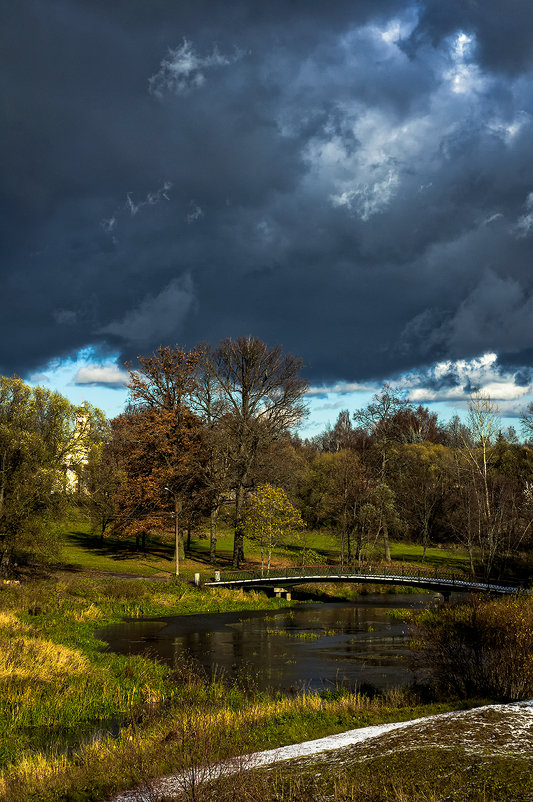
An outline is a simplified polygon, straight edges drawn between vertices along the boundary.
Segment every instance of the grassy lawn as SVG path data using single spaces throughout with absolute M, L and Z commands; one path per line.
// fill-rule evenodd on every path
M 173 577 L 175 570 L 173 544 L 154 540 L 148 541 L 145 552 L 136 549 L 134 542 L 113 537 L 106 537 L 103 542 L 90 533 L 89 523 L 83 520 L 69 521 L 57 529 L 57 533 L 61 542 L 60 561 L 66 566 L 80 569 L 149 576 Z M 209 552 L 209 541 L 204 538 L 192 538 L 191 553 L 180 564 L 180 575 L 191 580 L 195 572 L 200 572 L 203 578 L 211 577 L 213 570 L 207 563 Z M 226 536 L 219 540 L 219 556 L 222 562 L 230 561 L 232 551 L 232 537 Z
M 149 539 L 145 552 L 136 549 L 133 541 L 106 536 L 103 542 L 91 534 L 88 522 L 80 519 L 64 523 L 57 531 L 61 542 L 60 560 L 64 565 L 79 569 L 151 576 L 172 577 L 174 572 L 173 544 L 156 539 Z M 392 561 L 423 570 L 440 568 L 468 574 L 468 559 L 464 550 L 434 547 L 427 549 L 425 560 L 422 562 L 422 547 L 416 544 L 391 542 Z M 212 578 L 213 567 L 209 565 L 209 538 L 207 532 L 202 536 L 191 537 L 191 550 L 180 564 L 180 575 L 191 580 L 197 571 L 205 579 Z M 337 540 L 329 532 L 308 532 L 306 538 L 306 548 L 313 557 L 313 562 L 324 563 L 338 560 Z M 233 546 L 233 531 L 229 528 L 221 528 L 217 540 L 217 565 L 221 568 L 230 568 Z M 278 548 L 273 555 L 273 565 L 301 564 L 302 554 L 301 545 Z M 259 565 L 260 553 L 255 543 L 245 541 L 245 552 L 248 563 Z
M 170 573 L 172 569 L 172 553 L 169 548 L 167 553 L 162 549 L 152 549 L 144 555 L 134 551 L 129 543 L 112 538 L 107 539 L 102 543 L 89 533 L 89 526 L 83 522 L 77 522 L 72 525 L 67 525 L 60 534 L 63 543 L 61 551 L 61 561 L 67 565 L 87 569 L 115 572 L 133 573 L 148 576 L 160 573 Z
M 393 561 L 416 563 L 421 567 L 427 566 L 440 568 L 468 573 L 469 571 L 469 562 L 467 553 L 463 550 L 443 547 L 443 548 L 432 547 L 427 549 L 424 562 L 422 562 L 423 549 L 420 545 L 408 543 L 396 542 L 391 542 L 391 556 Z

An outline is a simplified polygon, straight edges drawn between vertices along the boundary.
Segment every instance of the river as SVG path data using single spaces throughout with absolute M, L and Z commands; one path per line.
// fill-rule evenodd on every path
M 123 654 L 135 653 L 147 655 L 172 665 L 188 656 L 201 663 L 209 674 L 252 683 L 257 690 L 272 689 L 291 692 L 331 689 L 339 686 L 382 689 L 409 684 L 415 679 L 409 665 L 409 634 L 401 612 L 434 604 L 434 597 L 427 595 L 396 595 L 392 596 L 365 596 L 353 603 L 302 604 L 284 610 L 173 616 L 156 619 L 134 619 L 97 630 L 96 636 L 107 643 L 110 650 Z

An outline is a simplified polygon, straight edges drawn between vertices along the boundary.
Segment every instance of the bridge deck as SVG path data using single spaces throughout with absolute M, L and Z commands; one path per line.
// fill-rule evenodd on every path
M 417 587 L 447 594 L 451 592 L 485 592 L 501 594 L 511 594 L 526 590 L 523 586 L 501 580 L 493 581 L 461 577 L 449 572 L 439 571 L 423 573 L 419 572 L 393 572 L 383 569 L 377 571 L 365 570 L 348 572 L 327 566 L 322 567 L 310 567 L 307 572 L 292 568 L 276 570 L 264 575 L 254 571 L 217 572 L 215 580 L 206 584 L 213 587 L 265 588 L 274 586 L 288 588 L 296 585 L 321 582 L 348 583 L 367 583 Z

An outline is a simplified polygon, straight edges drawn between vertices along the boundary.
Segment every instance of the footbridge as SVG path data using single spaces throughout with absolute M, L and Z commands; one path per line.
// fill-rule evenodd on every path
M 398 566 L 353 568 L 328 566 L 305 566 L 297 568 L 293 567 L 272 568 L 267 572 L 245 570 L 237 571 L 215 572 L 214 580 L 204 584 L 211 587 L 241 588 L 250 590 L 274 588 L 276 595 L 284 594 L 297 585 L 316 583 L 337 583 L 372 584 L 414 587 L 438 592 L 447 597 L 453 592 L 472 593 L 512 594 L 527 591 L 527 587 L 515 581 L 470 578 L 442 569 L 414 570 Z

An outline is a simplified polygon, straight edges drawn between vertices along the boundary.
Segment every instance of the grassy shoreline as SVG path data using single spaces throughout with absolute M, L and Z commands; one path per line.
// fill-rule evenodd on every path
M 193 588 L 181 583 L 157 583 L 141 580 L 108 580 L 73 576 L 70 580 L 51 580 L 4 587 L 0 593 L 0 638 L 2 643 L 0 724 L 2 773 L 0 777 L 0 800 L 105 800 L 118 791 L 196 761 L 204 762 L 321 736 L 360 726 L 410 718 L 465 706 L 458 703 L 423 705 L 406 693 L 370 699 L 358 693 L 311 694 L 289 699 L 278 694 L 255 693 L 208 680 L 185 662 L 175 670 L 144 657 L 118 655 L 104 651 L 92 634 L 97 627 L 132 617 L 283 608 L 288 602 L 254 594 Z M 91 728 L 102 724 L 103 733 L 83 743 Z M 122 726 L 116 737 L 105 733 L 110 724 Z

